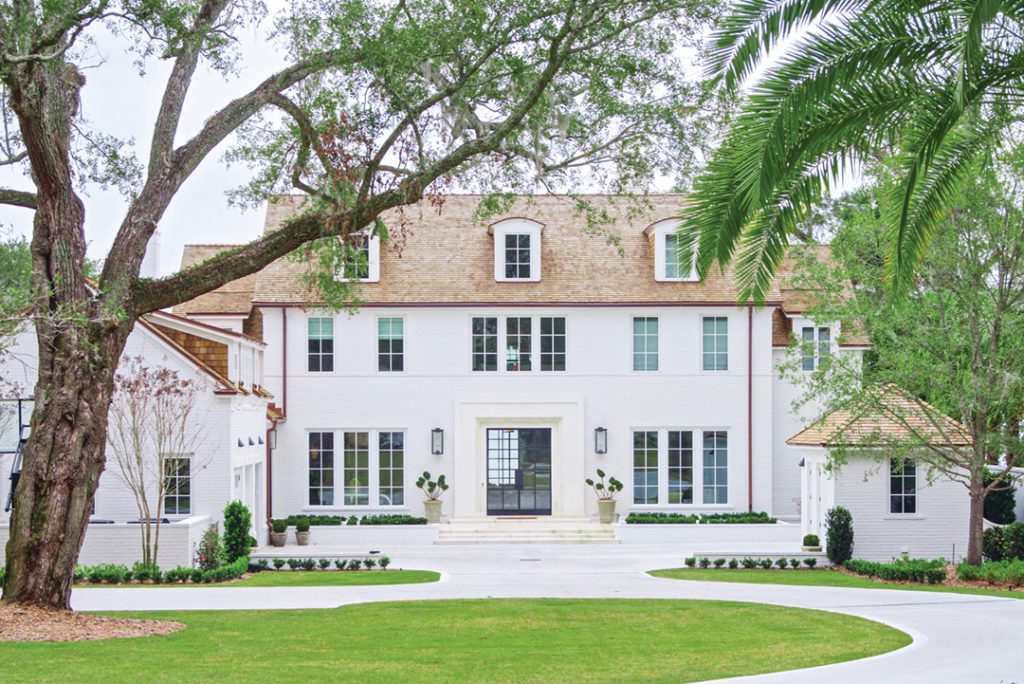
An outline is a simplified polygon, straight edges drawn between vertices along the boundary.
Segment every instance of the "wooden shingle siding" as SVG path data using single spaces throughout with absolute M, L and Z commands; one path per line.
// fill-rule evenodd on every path
M 177 344 L 193 355 L 223 377 L 227 378 L 229 373 L 228 358 L 228 349 L 227 345 L 175 330 L 162 326 L 156 325 L 158 329 L 173 340 Z

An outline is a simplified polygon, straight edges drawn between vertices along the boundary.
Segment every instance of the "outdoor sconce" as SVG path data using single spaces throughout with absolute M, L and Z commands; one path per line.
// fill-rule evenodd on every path
M 255 446 L 255 442 L 254 442 L 253 438 L 249 437 L 248 440 L 248 445 L 251 446 Z
M 595 428 L 595 454 L 607 454 L 607 429 L 601 427 Z
M 259 445 L 263 445 L 265 442 L 264 443 L 264 439 L 262 436 L 258 436 L 257 439 Z
M 240 436 L 237 440 L 237 445 L 240 449 L 241 448 L 245 446 L 243 441 L 241 437 Z
M 431 432 L 431 451 L 432 455 L 442 455 L 444 452 L 444 431 L 440 428 L 434 428 Z

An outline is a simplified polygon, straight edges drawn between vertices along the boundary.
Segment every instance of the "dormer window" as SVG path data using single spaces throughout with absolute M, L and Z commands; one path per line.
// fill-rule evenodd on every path
M 679 249 L 681 242 L 677 232 L 679 225 L 679 219 L 666 219 L 653 224 L 644 231 L 652 243 L 655 260 L 655 280 L 661 282 L 688 281 L 696 281 L 695 270 L 692 263 L 684 263 L 680 260 Z
M 343 264 L 337 279 L 341 281 L 379 282 L 380 237 L 376 235 L 363 233 L 352 236 L 352 242 L 349 254 L 350 258 Z
M 541 268 L 541 224 L 527 219 L 508 219 L 492 225 L 490 229 L 494 236 L 495 260 L 494 269 L 496 282 L 536 282 L 540 280 Z

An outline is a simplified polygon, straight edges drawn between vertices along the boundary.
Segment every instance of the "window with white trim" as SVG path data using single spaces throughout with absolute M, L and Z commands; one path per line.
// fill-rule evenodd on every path
M 693 431 L 673 430 L 668 431 L 667 473 L 668 499 L 668 504 L 693 504 Z
M 168 456 L 163 459 L 165 477 L 164 482 L 164 513 L 168 515 L 187 515 L 191 513 L 191 458 L 187 456 Z
M 811 326 L 802 327 L 801 338 L 802 370 L 812 371 L 819 367 L 829 356 L 831 352 L 831 329 L 826 326 L 815 327 Z
M 658 504 L 658 450 L 659 436 L 658 431 L 651 430 L 633 431 L 633 504 Z
M 506 371 L 532 371 L 532 319 L 528 317 L 507 317 L 506 322 Z
M 497 371 L 498 349 L 498 317 L 473 317 L 472 322 L 472 371 Z
M 491 227 L 494 240 L 494 277 L 497 282 L 535 282 L 541 280 L 541 224 L 527 219 L 518 218 L 500 221 Z
M 369 504 L 369 433 L 364 431 L 352 432 L 345 431 L 343 435 L 343 473 L 342 478 L 343 502 L 345 506 L 364 506 Z
M 399 372 L 404 370 L 404 319 L 400 317 L 381 317 L 377 319 L 378 325 L 378 371 L 385 372 Z
M 334 506 L 334 432 L 310 432 L 308 436 L 308 462 L 309 478 L 308 501 L 310 506 Z
M 541 317 L 540 322 L 540 371 L 566 371 L 566 319 L 562 317 Z
M 308 356 L 308 363 L 307 367 L 309 372 L 333 372 L 333 318 L 325 317 L 309 317 L 307 322 Z
M 378 501 L 380 506 L 404 506 L 404 432 L 383 431 L 378 433 L 378 480 L 379 484 Z
M 702 367 L 704 371 L 723 371 L 728 370 L 728 318 L 724 316 L 707 316 L 702 318 Z
M 889 486 L 890 502 L 889 509 L 891 514 L 916 514 L 916 486 L 917 474 L 916 463 L 909 459 L 894 459 L 890 460 L 890 471 Z
M 380 236 L 362 233 L 351 237 L 351 242 L 346 248 L 345 258 L 340 270 L 335 278 L 340 281 L 365 282 L 378 282 L 380 270 Z
M 727 431 L 703 431 L 703 504 L 726 504 L 728 500 L 728 443 Z
M 657 371 L 659 363 L 659 347 L 658 332 L 659 322 L 657 317 L 635 317 L 632 319 L 633 325 L 633 363 L 632 367 L 634 371 Z
M 696 270 L 692 262 L 688 263 L 683 262 L 680 257 L 681 236 L 677 234 L 679 227 L 679 219 L 665 219 L 649 226 L 645 231 L 648 236 L 653 238 L 655 280 L 661 282 L 686 281 L 696 281 Z

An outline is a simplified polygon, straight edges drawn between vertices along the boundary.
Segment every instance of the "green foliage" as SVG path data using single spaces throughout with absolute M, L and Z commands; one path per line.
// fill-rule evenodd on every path
M 982 551 L 985 559 L 991 561 L 1000 561 L 1004 559 L 1004 527 L 992 527 L 984 531 L 982 539 Z
M 269 560 L 265 558 L 261 558 L 256 561 L 257 566 L 262 570 L 268 569 L 269 564 Z
M 373 558 L 367 558 L 363 560 L 363 564 L 366 569 L 369 570 L 373 569 L 376 565 L 376 560 Z
M 302 566 L 302 559 L 296 558 L 286 558 L 286 563 L 290 570 L 299 570 Z
M 382 570 L 386 570 L 389 565 L 390 565 L 391 561 L 388 556 L 381 556 L 378 561 L 379 565 Z
M 317 561 L 318 567 L 322 570 L 326 570 L 329 566 L 331 562 L 329 558 L 321 558 Z
M 603 470 L 597 468 L 598 481 L 588 478 L 585 480 L 586 484 L 592 488 L 599 500 L 613 500 L 618 492 L 621 492 L 624 487 L 623 483 L 614 477 L 609 476 L 607 482 L 605 481 L 606 475 Z
M 223 553 L 225 562 L 232 563 L 243 557 L 248 557 L 250 549 L 250 529 L 252 522 L 250 510 L 240 501 L 234 499 L 225 507 L 223 517 L 224 528 L 223 543 Z
M 357 559 L 351 559 L 348 564 L 348 571 L 355 571 L 360 569 L 362 565 L 361 561 Z
M 698 562 L 699 566 L 703 569 L 709 568 L 710 564 L 710 559 L 706 557 L 701 557 Z
M 818 536 L 814 534 L 808 534 L 803 537 L 802 544 L 804 546 L 812 547 L 816 547 L 820 546 L 820 540 Z
M 778 558 L 775 564 L 781 569 L 785 569 L 788 565 L 788 558 Z
M 697 561 L 696 557 L 691 557 L 685 558 L 684 562 L 687 567 L 691 568 L 695 567 Z
M 279 534 L 286 533 L 289 526 L 289 521 L 282 519 L 275 519 L 271 521 L 272 531 Z
M 205 531 L 195 552 L 195 566 L 204 571 L 209 571 L 220 567 L 223 561 L 224 554 L 219 533 L 215 525 L 210 525 Z
M 291 515 L 286 518 L 286 522 L 287 526 L 297 526 L 299 520 L 304 519 L 308 521 L 311 526 L 337 526 L 342 525 L 346 518 L 342 516 L 332 515 L 311 515 L 302 514 L 298 515 Z
M 748 569 L 752 569 L 758 566 L 758 561 L 751 557 L 744 557 L 741 561 L 743 568 Z
M 793 558 L 789 560 L 789 564 L 792 569 L 796 569 L 800 567 L 801 562 L 799 558 Z
M 626 524 L 776 524 L 776 519 L 763 512 L 741 513 L 689 514 L 652 512 L 631 512 L 626 519 Z
M 990 491 L 986 495 L 984 505 L 984 516 L 987 521 L 1001 525 L 1009 524 L 1015 522 L 1015 487 L 1013 481 L 1006 481 Z M 983 482 L 988 487 L 996 477 L 986 469 Z
M 773 563 L 770 558 L 764 558 L 759 561 L 759 565 L 764 569 L 770 569 Z
M 958 565 L 956 569 L 958 579 L 966 581 L 981 581 L 996 585 L 1016 587 L 1024 586 L 1024 559 L 1010 559 L 1008 560 L 986 562 L 979 566 L 963 562 Z
M 299 517 L 296 521 L 295 525 L 297 532 L 308 532 L 310 529 L 310 522 L 308 518 L 303 517 Z
M 715 569 L 720 568 L 726 563 L 726 559 L 722 558 L 716 558 L 713 564 L 714 564 Z
M 337 559 L 334 561 L 334 565 L 337 570 L 345 570 L 347 565 L 347 561 L 343 559 Z
M 99 565 L 89 566 L 84 568 L 85 579 L 91 584 L 120 584 L 131 579 L 131 570 L 124 565 L 118 564 L 97 564 Z
M 359 524 L 360 521 L 359 516 L 354 515 L 347 518 L 346 525 L 353 526 Z
M 817 559 L 812 557 L 813 558 L 807 558 L 803 559 L 803 564 L 809 568 L 814 568 L 817 562 Z
M 165 572 L 164 575 L 164 581 L 169 584 L 175 584 L 187 582 L 192 578 L 193 568 L 186 566 L 179 566 Z
M 6 338 L 24 318 L 22 313 L 30 304 L 31 290 L 30 286 L 32 262 L 29 244 L 23 239 L 7 241 L 0 241 L 0 339 Z
M 224 582 L 239 578 L 248 571 L 249 565 L 249 557 L 243 557 L 237 559 L 231 563 L 225 564 L 215 568 L 202 571 L 200 578 L 201 583 L 211 583 Z M 195 582 L 195 576 L 193 573 L 193 582 Z
M 826 530 L 826 550 L 829 560 L 835 565 L 841 565 L 851 558 L 853 552 L 854 534 L 852 516 L 848 510 L 840 505 L 827 510 L 825 518 Z
M 440 500 L 444 492 L 448 490 L 449 486 L 446 481 L 445 475 L 441 474 L 434 480 L 429 472 L 425 471 L 416 481 L 416 487 L 422 491 L 427 501 L 436 501 Z
M 729 569 L 737 569 L 739 565 L 739 561 L 735 558 L 731 558 L 730 560 L 729 558 L 728 565 Z
M 131 577 L 135 580 L 142 583 L 150 581 L 155 584 L 159 584 L 163 578 L 163 574 L 159 566 L 149 564 L 139 561 L 134 564 L 131 570 Z
M 272 563 L 275 569 L 280 570 L 285 564 L 287 560 L 280 558 L 273 558 Z
M 302 559 L 300 564 L 303 569 L 309 571 L 314 570 L 316 566 L 316 561 L 311 558 Z
M 378 514 L 374 515 L 366 515 L 361 518 L 360 525 L 423 525 L 427 524 L 427 519 L 423 517 L 412 516 L 405 514 Z
M 904 581 L 935 584 L 945 581 L 946 577 L 945 567 L 947 563 L 944 559 L 927 560 L 919 559 L 896 559 L 889 563 L 884 563 L 855 559 L 849 559 L 843 564 L 847 569 L 858 574 L 890 581 Z
M 1004 527 L 1003 532 L 1002 556 L 1003 560 L 1024 560 L 1024 521 L 1013 523 Z

